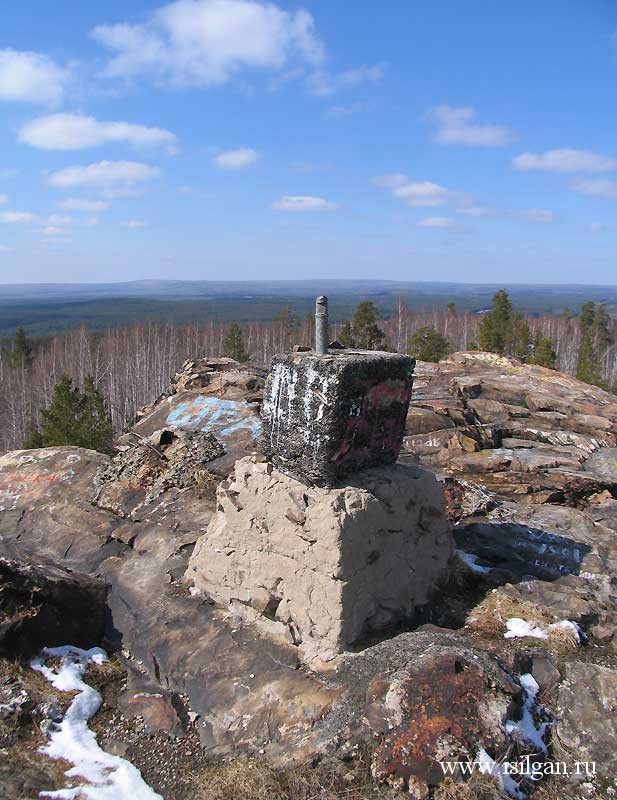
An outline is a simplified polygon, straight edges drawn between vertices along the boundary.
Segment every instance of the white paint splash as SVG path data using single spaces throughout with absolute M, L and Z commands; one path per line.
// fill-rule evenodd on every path
M 480 574 L 490 573 L 493 569 L 481 565 L 477 563 L 478 558 L 475 554 L 466 552 L 461 550 L 456 550 L 456 555 L 473 571 Z
M 54 648 L 45 648 L 41 656 L 33 660 L 30 666 L 41 674 L 59 691 L 78 692 L 71 703 L 62 722 L 52 728 L 48 743 L 41 751 L 53 759 L 64 759 L 75 765 L 64 773 L 68 778 L 82 778 L 86 781 L 74 787 L 40 793 L 40 797 L 59 798 L 63 800 L 74 800 L 84 798 L 88 800 L 164 800 L 161 796 L 153 791 L 144 781 L 139 770 L 126 760 L 103 751 L 98 744 L 95 733 L 88 728 L 87 722 L 98 710 L 102 701 L 100 694 L 82 680 L 89 664 L 103 664 L 107 659 L 106 652 L 99 648 L 85 650 L 68 645 Z M 45 661 L 52 658 L 61 658 L 59 666 L 48 666 Z

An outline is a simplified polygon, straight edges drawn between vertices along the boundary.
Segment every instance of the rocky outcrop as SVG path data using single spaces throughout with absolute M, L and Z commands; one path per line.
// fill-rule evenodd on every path
M 248 608 L 277 624 L 307 656 L 318 654 L 324 659 L 377 631 L 410 618 L 416 607 L 426 604 L 440 582 L 444 582 L 454 545 L 446 518 L 442 490 L 431 472 L 415 467 L 380 467 L 357 474 L 340 488 L 310 487 L 274 468 L 271 463 L 248 457 L 237 462 L 229 480 L 218 488 L 217 512 L 192 555 L 185 578 L 217 602 L 237 609 Z
M 577 769 L 572 762 L 585 762 L 590 768 L 580 767 L 578 773 L 579 780 L 584 780 L 595 771 L 605 780 L 614 780 L 615 753 L 617 749 L 617 670 L 603 666 L 577 662 L 573 662 L 566 665 L 564 680 L 559 689 L 557 704 L 557 724 L 555 732 L 555 739 L 559 756 L 571 763 L 575 773 Z
M 22 553 L 20 560 L 0 558 L 0 656 L 19 655 L 26 657 L 34 655 L 44 646 L 55 646 L 71 642 L 80 647 L 87 648 L 99 644 L 103 636 L 107 608 L 106 604 L 107 586 L 102 582 L 85 575 L 70 572 L 53 564 L 27 564 Z M 14 548 L 13 555 L 20 556 L 19 552 Z
M 228 358 L 214 359 L 198 359 L 186 361 L 172 380 L 168 389 L 156 402 L 141 411 L 129 437 L 121 437 L 120 444 L 133 444 L 136 435 L 146 438 L 163 429 L 192 432 L 201 431 L 214 435 L 224 448 L 224 453 L 209 463 L 209 470 L 221 476 L 228 474 L 236 460 L 256 450 L 261 428 L 259 411 L 263 396 L 266 371 L 253 365 L 245 365 Z
M 166 482 L 157 457 L 139 437 L 118 461 L 76 447 L 14 452 L 0 458 L 0 555 L 31 564 L 53 561 L 73 580 L 78 572 L 109 583 L 106 643 L 138 674 L 122 704 L 127 713 L 146 717 L 148 728 L 183 736 L 184 713 L 190 711 L 207 752 L 215 756 L 255 755 L 279 766 L 331 757 L 349 758 L 366 746 L 377 779 L 410 785 L 415 792 L 433 791 L 441 755 L 464 761 L 479 743 L 498 761 L 506 757 L 513 741 L 502 721 L 519 721 L 525 714 L 519 674 L 530 672 L 541 687 L 539 701 L 552 711 L 547 757 L 610 760 L 613 743 L 612 705 L 617 627 L 615 616 L 617 501 L 612 466 L 617 435 L 614 396 L 559 374 L 504 358 L 461 353 L 438 365 L 418 364 L 416 388 L 409 413 L 404 461 L 433 471 L 444 484 L 459 556 L 453 576 L 413 624 L 428 620 L 458 629 L 448 631 L 427 626 L 408 632 L 388 631 L 327 663 L 302 666 L 297 647 L 265 636 L 236 612 L 214 607 L 204 595 L 192 594 L 182 582 L 195 544 L 204 535 L 217 509 L 212 494 L 182 479 L 183 453 L 191 454 L 190 433 L 213 434 L 227 453 L 205 463 L 204 469 L 226 477 L 234 460 L 255 450 L 255 438 L 240 426 L 237 440 L 212 410 L 220 399 L 238 402 L 242 419 L 257 422 L 258 388 L 248 389 L 252 368 L 188 366 L 174 389 L 141 417 L 137 432 L 162 453 L 177 446 L 178 471 Z M 543 615 L 537 623 L 571 620 L 582 627 L 581 643 L 559 650 L 550 639 L 505 638 L 507 620 L 533 608 Z M 287 498 L 283 518 L 301 547 L 316 547 L 298 536 L 307 526 L 303 497 Z M 174 445 L 148 438 L 160 430 L 174 430 Z M 97 502 L 97 471 L 111 471 Z M 548 786 L 556 797 L 575 795 L 575 789 Z M 3 765 L 0 785 L 16 785 Z M 597 798 L 604 797 L 602 786 L 588 778 Z M 139 494 L 137 503 L 121 494 L 128 488 Z
M 559 372 L 541 367 L 524 365 L 519 360 L 480 352 L 456 353 L 438 364 L 417 363 L 414 394 L 409 414 L 405 446 L 411 457 L 458 481 L 466 481 L 508 498 L 539 504 L 545 502 L 580 506 L 605 489 L 617 495 L 617 397 Z

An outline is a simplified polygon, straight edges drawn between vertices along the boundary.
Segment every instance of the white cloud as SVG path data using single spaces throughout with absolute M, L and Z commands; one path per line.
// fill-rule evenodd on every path
M 147 222 L 140 220 L 133 219 L 120 223 L 124 226 L 131 229 L 136 229 L 143 228 L 147 227 Z
M 11 249 L 7 246 L 2 244 L 0 244 L 0 253 L 6 253 L 10 252 Z
M 8 211 L 0 213 L 0 223 L 13 224 L 22 224 L 34 222 L 36 220 L 36 216 L 29 212 L 24 212 Z
M 379 176 L 372 180 L 374 184 L 391 190 L 394 197 L 413 207 L 434 207 L 449 204 L 465 208 L 473 206 L 473 198 L 468 195 L 450 190 L 440 185 L 430 181 L 413 181 L 403 174 L 394 173 Z
M 346 105 L 332 106 L 326 110 L 325 115 L 327 118 L 336 119 L 341 119 L 357 113 L 363 113 L 371 110 L 371 106 L 363 102 L 356 102 Z
M 617 231 L 617 224 L 593 223 L 589 226 L 591 231 L 596 233 L 615 232 Z
M 590 196 L 608 199 L 617 199 L 617 181 L 606 178 L 581 178 L 575 180 L 570 184 L 570 188 L 582 194 Z
M 0 196 L 0 205 L 5 204 L 8 202 L 8 196 L 3 194 L 1 195 Z
M 51 226 L 51 225 L 44 228 L 42 232 L 44 236 L 55 236 L 66 233 L 65 229 L 57 226 Z
M 529 208 L 531 209 L 517 210 L 512 212 L 512 215 L 522 220 L 537 223 L 550 223 L 555 221 L 558 219 L 558 215 L 554 212 L 550 210 L 538 208 Z
M 109 208 L 109 202 L 98 200 L 91 200 L 76 198 L 69 198 L 59 203 L 60 207 L 66 210 L 81 211 L 88 211 L 93 212 L 104 211 Z
M 427 118 L 438 125 L 434 138 L 437 142 L 482 147 L 497 147 L 504 146 L 510 143 L 514 137 L 512 132 L 508 127 L 494 124 L 480 124 L 474 121 L 477 112 L 471 107 L 453 107 L 446 105 L 441 105 L 429 111 Z
M 82 224 L 86 227 L 93 227 L 98 225 L 99 223 L 99 218 L 95 216 L 94 216 L 87 219 Z
M 376 84 L 383 79 L 385 72 L 385 64 L 378 64 L 370 66 L 365 65 L 334 74 L 321 70 L 312 73 L 307 80 L 310 93 L 319 96 L 329 96 L 341 90 L 365 84 Z
M 514 158 L 512 162 L 514 169 L 521 171 L 542 170 L 562 173 L 575 172 L 598 173 L 610 172 L 617 169 L 617 159 L 585 150 L 564 148 L 552 150 L 542 153 L 524 153 Z
M 464 214 L 472 216 L 488 216 L 492 215 L 496 213 L 495 209 L 489 207 L 479 206 L 472 206 L 463 206 L 457 209 L 458 213 Z
M 76 114 L 55 114 L 37 118 L 22 127 L 18 135 L 20 141 L 39 149 L 48 150 L 75 150 L 96 147 L 111 143 L 125 142 L 134 147 L 145 147 L 166 146 L 171 153 L 176 153 L 177 136 L 167 130 L 123 122 L 101 122 L 93 117 Z
M 174 87 L 223 85 L 244 69 L 281 70 L 293 61 L 318 65 L 324 58 L 323 45 L 315 34 L 313 17 L 305 9 L 289 13 L 273 3 L 263 3 L 256 0 L 178 0 L 156 10 L 144 24 L 124 23 L 98 26 L 92 32 L 93 37 L 115 53 L 104 69 L 107 76 L 127 79 L 144 76 Z
M 393 194 L 398 198 L 402 200 L 409 205 L 420 207 L 427 207 L 443 205 L 453 198 L 454 194 L 444 187 L 429 181 L 423 181 L 417 182 L 411 181 L 393 188 Z
M 418 227 L 452 229 L 459 227 L 456 221 L 448 217 L 430 217 L 419 221 L 417 224 Z
M 64 226 L 72 224 L 73 218 L 69 216 L 63 215 L 53 214 L 47 217 L 47 224 L 50 225 Z
M 52 173 L 49 177 L 49 184 L 57 188 L 64 188 L 82 186 L 98 188 L 107 196 L 128 196 L 136 194 L 139 184 L 160 177 L 160 168 L 137 162 L 127 161 L 102 161 L 86 166 L 76 166 L 68 167 Z
M 38 53 L 25 51 L 17 51 L 9 48 L 0 50 L 0 100 L 26 102 L 54 105 L 60 102 L 64 96 L 70 75 L 69 70 L 58 65 L 52 60 L 46 56 Z
M 272 209 L 281 211 L 296 212 L 329 211 L 337 209 L 338 205 L 323 198 L 311 196 L 284 196 L 272 204 Z
M 409 183 L 409 179 L 406 175 L 399 173 L 392 173 L 379 176 L 373 179 L 373 183 L 378 186 L 385 188 L 389 188 L 393 189 Z
M 238 169 L 250 166 L 257 162 L 259 155 L 254 149 L 244 147 L 223 152 L 219 154 L 213 159 L 213 163 L 220 168 L 233 169 Z

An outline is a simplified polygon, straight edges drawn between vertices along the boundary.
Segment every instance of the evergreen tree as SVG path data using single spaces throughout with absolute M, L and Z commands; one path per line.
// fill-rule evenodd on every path
M 338 338 L 340 342 L 344 347 L 349 348 L 355 348 L 356 346 L 353 336 L 352 327 L 350 321 L 346 321 L 343 326 L 340 333 Z
M 491 352 L 503 354 L 509 351 L 513 338 L 513 309 L 507 293 L 503 288 L 493 295 L 491 311 L 484 315 L 479 328 L 479 344 L 481 349 Z
M 244 347 L 241 327 L 233 320 L 229 326 L 226 336 L 223 343 L 223 350 L 224 356 L 235 359 L 240 362 L 248 362 L 249 356 Z
M 14 366 L 24 366 L 28 368 L 32 365 L 34 358 L 33 348 L 30 341 L 26 335 L 24 328 L 21 325 L 17 330 L 14 338 L 13 347 L 10 357 L 10 363 Z
M 97 389 L 91 376 L 87 376 L 84 381 L 79 421 L 79 438 L 83 447 L 108 454 L 113 452 L 112 444 L 113 440 L 113 427 L 111 417 L 104 397 Z
M 33 426 L 30 430 L 23 443 L 23 449 L 37 449 L 43 447 L 43 438 L 41 432 L 37 426 Z
M 353 318 L 352 335 L 357 347 L 361 349 L 372 350 L 377 350 L 383 347 L 385 337 L 384 333 L 379 327 L 376 322 L 379 317 L 378 311 L 372 301 L 363 301 L 358 305 Z
M 593 301 L 588 301 L 581 306 L 579 318 L 579 324 L 581 332 L 581 344 L 578 353 L 576 375 L 578 380 L 607 389 L 606 383 L 602 380 L 601 365 L 602 356 L 611 342 L 610 326 L 610 319 L 603 304 L 596 306 Z
M 554 349 L 552 338 L 540 336 L 535 339 L 533 347 L 533 354 L 528 358 L 528 363 L 546 367 L 552 369 L 556 369 L 557 355 Z
M 432 326 L 424 326 L 417 329 L 409 338 L 408 349 L 410 354 L 423 361 L 437 362 L 444 358 L 453 350 L 450 341 L 442 335 Z
M 85 379 L 83 392 L 73 387 L 71 378 L 65 373 L 55 386 L 51 404 L 41 411 L 42 426 L 41 430 L 33 429 L 27 440 L 27 445 L 31 447 L 78 446 L 110 454 L 112 450 L 112 441 L 113 435 L 112 422 L 104 398 L 96 388 L 91 377 Z
M 451 301 L 447 303 L 447 312 L 452 315 L 456 313 L 456 306 L 455 302 Z
M 520 358 L 525 359 L 529 354 L 532 341 L 531 331 L 528 322 L 523 316 L 521 312 L 515 312 L 512 319 L 512 342 L 510 350 L 512 354 Z

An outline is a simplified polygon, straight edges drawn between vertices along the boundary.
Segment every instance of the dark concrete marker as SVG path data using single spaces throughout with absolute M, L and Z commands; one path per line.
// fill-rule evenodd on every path
M 321 486 L 336 486 L 345 478 L 362 469 L 395 462 L 400 451 L 411 393 L 415 359 L 404 355 L 372 351 L 343 350 L 319 355 L 313 352 L 296 353 L 274 357 L 265 390 L 262 417 L 261 450 L 282 471 L 305 482 Z

